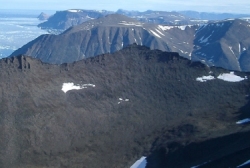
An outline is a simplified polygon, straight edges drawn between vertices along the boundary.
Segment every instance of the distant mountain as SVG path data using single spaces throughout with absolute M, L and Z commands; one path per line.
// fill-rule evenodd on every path
M 148 23 L 152 23 L 168 25 L 185 25 L 192 24 L 194 23 L 190 21 L 190 18 L 180 13 L 176 12 L 158 11 L 149 10 L 144 12 L 134 11 L 130 11 L 119 9 L 116 13 L 120 14 L 137 19 L 139 21 Z
M 112 54 L 104 54 L 69 64 L 53 65 L 44 63 L 37 59 L 25 56 L 19 56 L 0 60 L 0 129 L 0 167 L 5 168 L 13 167 L 26 168 L 55 167 L 120 168 L 129 167 L 142 156 L 147 156 L 148 168 L 183 167 L 189 167 L 226 157 L 248 149 L 250 145 L 249 136 L 250 124 L 239 125 L 237 121 L 250 117 L 249 113 L 250 73 L 230 72 L 221 68 L 209 67 L 198 62 L 193 62 L 180 56 L 176 53 L 163 52 L 159 50 L 151 50 L 145 46 L 131 45 Z M 230 166 L 239 165 L 246 159 L 247 155 L 238 159 L 227 159 L 222 162 Z M 212 167 L 222 167 L 217 163 L 213 162 Z M 64 36 L 70 36 L 66 32 Z
M 49 19 L 47 18 L 51 17 L 47 14 L 42 12 L 37 18 L 42 21 L 47 20 Z
M 194 37 L 195 30 L 198 26 L 174 26 L 170 27 L 153 24 L 143 23 L 123 15 L 113 14 L 97 19 L 88 21 L 67 30 L 63 33 L 59 35 L 43 35 L 32 41 L 21 48 L 14 52 L 11 56 L 22 54 L 29 55 L 40 59 L 45 62 L 54 63 L 66 63 L 77 61 L 89 57 L 105 53 L 112 53 L 130 44 L 134 43 L 147 46 L 153 49 L 159 49 L 165 51 L 173 51 L 171 52 L 182 51 L 182 56 L 189 57 L 190 53 L 192 50 L 192 44 Z
M 241 20 L 225 20 L 202 25 L 169 26 L 154 24 L 140 22 L 134 19 L 118 14 L 112 14 L 101 18 L 82 23 L 82 24 L 71 28 L 59 35 L 44 35 L 37 38 L 11 54 L 11 56 L 22 54 L 29 55 L 40 59 L 45 62 L 54 63 L 68 63 L 80 60 L 84 58 L 90 57 L 106 53 L 112 53 L 130 44 L 137 43 L 135 44 L 144 45 L 153 49 L 158 49 L 164 51 L 179 52 L 181 56 L 198 61 L 202 61 L 208 65 L 221 67 L 232 70 L 245 71 L 250 71 L 250 61 L 249 52 L 250 42 L 249 38 L 250 32 L 250 25 L 248 22 Z
M 86 10 L 74 9 L 70 9 L 72 10 L 58 11 L 48 19 L 48 21 L 42 23 L 37 26 L 39 27 L 53 33 L 59 34 L 60 33 L 72 26 L 78 25 L 89 20 L 94 19 L 105 16 L 106 15 L 111 13 L 113 13 L 105 10 L 96 11 L 98 10 Z
M 98 18 L 103 17 L 109 14 L 119 14 L 127 16 L 135 19 L 141 22 L 147 23 L 151 23 L 169 25 L 174 26 L 187 25 L 191 25 L 199 23 L 205 23 L 208 21 L 196 20 L 190 20 L 190 18 L 176 12 L 155 11 L 149 10 L 144 12 L 134 11 L 128 11 L 120 9 L 116 12 L 107 11 L 103 10 L 102 11 L 90 10 L 85 10 L 75 9 L 73 10 L 59 11 L 55 14 L 47 21 L 38 25 L 38 27 L 42 27 L 41 28 L 53 33 L 58 34 L 69 28 L 69 27 L 78 25 L 89 20 Z
M 207 64 L 220 67 L 241 71 L 250 71 L 250 24 L 242 20 L 236 20 L 229 20 L 221 21 L 202 26 L 195 34 L 194 46 L 194 50 L 192 53 L 192 57 L 200 60 L 204 60 Z
M 248 17 L 250 17 L 250 14 L 239 14 L 225 13 L 221 13 L 205 12 L 189 11 L 177 11 L 180 13 L 188 17 L 201 20 L 217 20 L 232 19 Z

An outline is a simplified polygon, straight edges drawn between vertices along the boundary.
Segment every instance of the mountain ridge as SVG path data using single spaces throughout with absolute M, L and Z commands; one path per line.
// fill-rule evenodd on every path
M 74 167 L 112 167 L 121 168 L 130 166 L 143 155 L 148 157 L 162 147 L 168 151 L 166 154 L 171 154 L 169 145 L 174 142 L 179 143 L 185 146 L 193 142 L 202 142 L 209 139 L 249 130 L 249 126 L 242 127 L 235 122 L 248 116 L 247 109 L 241 110 L 249 101 L 245 98 L 249 93 L 249 73 L 233 72 L 245 79 L 240 82 L 227 82 L 217 78 L 221 74 L 230 72 L 221 68 L 210 67 L 198 62 L 193 62 L 174 53 L 163 52 L 159 50 L 151 50 L 146 46 L 130 45 L 111 54 L 104 54 L 75 62 L 58 65 L 43 63 L 38 59 L 22 56 L 0 59 L 0 75 L 0 102 L 1 140 L 0 167 L 7 167 Z M 62 89 L 63 83 L 72 83 L 83 88 L 79 90 L 71 90 L 65 93 Z M 215 76 L 214 80 L 203 82 L 196 79 L 199 77 L 210 75 Z M 187 164 L 194 164 L 204 161 L 197 155 L 196 159 Z M 183 147 L 173 146 L 178 150 Z
M 11 56 L 20 54 L 24 54 L 39 58 L 43 61 L 58 64 L 66 62 L 72 62 L 105 53 L 112 53 L 130 44 L 137 43 L 135 44 L 144 45 L 153 49 L 159 49 L 163 51 L 175 52 L 179 52 L 181 56 L 198 61 L 203 61 L 208 65 L 222 67 L 230 70 L 245 71 L 250 71 L 250 59 L 249 55 L 250 41 L 248 37 L 250 33 L 250 24 L 247 22 L 239 19 L 233 20 L 224 20 L 203 25 L 167 26 L 140 22 L 132 18 L 117 14 L 111 14 L 101 18 L 88 21 L 68 29 L 59 35 L 47 35 L 41 36 L 19 49 L 12 53 Z M 239 28 L 243 30 L 245 31 L 239 31 Z
M 171 34 L 165 31 L 165 27 L 152 24 L 143 23 L 131 18 L 117 14 L 112 14 L 95 20 L 88 21 L 74 27 L 70 28 L 61 34 L 59 35 L 44 35 L 39 37 L 23 47 L 14 52 L 12 55 L 24 54 L 39 58 L 45 62 L 58 63 L 71 62 L 92 56 L 105 53 L 110 53 L 119 50 L 128 45 L 135 43 L 157 49 L 175 52 L 179 50 L 176 46 L 181 46 L 185 49 L 187 46 L 191 46 L 190 42 L 193 38 L 193 33 L 196 27 L 171 27 L 169 32 L 176 31 L 176 34 Z M 187 38 L 185 46 L 180 45 L 178 40 L 182 36 Z M 188 57 L 189 52 L 185 52 L 186 57 Z

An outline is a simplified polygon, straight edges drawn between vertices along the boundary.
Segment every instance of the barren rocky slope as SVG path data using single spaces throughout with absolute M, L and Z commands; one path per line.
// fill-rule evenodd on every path
M 236 121 L 249 117 L 248 109 L 249 105 L 249 73 L 234 72 L 245 80 L 238 82 L 228 82 L 217 78 L 220 74 L 229 72 L 222 69 L 212 67 L 210 68 L 200 63 L 190 61 L 181 57 L 176 53 L 170 53 L 154 50 L 142 46 L 132 45 L 112 54 L 106 54 L 69 64 L 55 65 L 47 64 L 30 57 L 22 56 L 0 59 L 0 130 L 0 167 L 13 168 L 67 167 L 74 168 L 85 167 L 97 168 L 101 167 L 118 168 L 127 168 L 143 155 L 148 156 L 148 168 L 174 167 L 174 163 L 165 158 L 175 158 L 175 152 L 180 151 L 184 156 L 178 159 L 179 163 L 186 163 L 176 167 L 190 167 L 202 162 L 207 159 L 214 160 L 243 149 L 250 146 L 249 140 L 230 147 L 231 139 L 226 139 L 223 143 L 228 150 L 217 153 L 212 144 L 204 145 L 200 149 L 209 153 L 205 157 L 192 151 L 198 148 L 188 148 L 193 143 L 202 143 L 213 138 L 223 137 L 241 132 L 240 136 L 250 131 L 249 125 L 237 125 Z M 61 90 L 64 83 L 70 82 L 85 88 L 78 90 L 72 90 L 65 93 Z M 202 83 L 198 77 L 210 75 L 216 78 Z M 192 154 L 193 158 L 189 160 L 184 159 Z M 183 153 L 184 147 L 190 149 Z M 207 150 L 211 147 L 214 151 Z

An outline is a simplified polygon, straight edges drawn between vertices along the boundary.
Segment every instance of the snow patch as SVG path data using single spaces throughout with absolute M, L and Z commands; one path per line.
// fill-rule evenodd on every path
M 159 38 L 161 38 L 161 36 L 152 30 L 149 30 L 149 31 Z
M 84 89 L 88 87 L 95 87 L 95 85 L 93 84 L 84 84 L 78 85 L 80 84 L 75 85 L 72 81 L 72 83 L 63 83 L 62 88 L 61 90 L 66 93 L 68 91 L 73 90 L 77 90 Z
M 206 76 L 198 77 L 197 76 L 196 81 L 202 82 L 206 82 L 206 81 L 215 79 L 214 76 L 208 75 L 210 76 Z
M 238 82 L 248 79 L 246 75 L 244 78 L 236 75 L 235 76 L 234 72 L 229 72 L 231 73 L 223 73 L 218 76 L 217 79 L 223 80 L 229 82 Z M 215 79 L 215 77 L 211 75 L 207 76 L 198 77 L 197 76 L 196 81 L 202 82 L 206 82 L 206 81 Z M 214 72 L 210 71 L 209 74 L 211 74 Z
M 155 29 L 157 32 L 163 36 L 165 36 L 160 30 L 156 29 Z
M 187 28 L 185 27 L 191 27 L 191 25 L 185 25 L 181 26 L 177 26 L 179 29 L 184 30 Z
M 128 102 L 130 100 L 126 98 L 127 99 L 119 98 L 117 99 L 119 100 L 118 103 L 119 104 L 122 102 Z
M 242 167 L 246 165 L 250 164 L 250 160 L 247 161 L 242 164 L 236 167 L 238 168 Z
M 191 27 L 193 25 L 189 25 L 175 26 L 168 26 L 158 25 L 159 29 L 163 30 L 164 31 L 169 30 L 175 28 L 177 28 L 181 30 L 185 30 L 187 26 L 188 27 Z
M 235 55 L 232 49 L 232 46 L 229 46 L 230 51 Z
M 212 33 L 207 37 L 205 39 L 204 35 L 201 39 L 197 40 L 201 43 L 206 43 L 210 37 L 211 37 L 213 33 Z
M 144 157 L 142 157 L 133 164 L 130 168 L 146 168 L 147 160 L 146 162 L 146 157 L 142 156 Z
M 94 18 L 93 18 L 87 15 L 86 18 L 91 19 L 96 19 Z M 93 24 L 92 26 L 94 26 Z
M 158 25 L 159 28 L 164 31 L 169 30 L 175 27 L 173 26 L 166 26 Z
M 237 124 L 244 124 L 250 122 L 250 118 L 245 118 L 247 119 L 240 120 L 235 123 Z
M 230 19 L 224 19 L 227 21 L 231 21 L 236 19 L 233 18 L 228 18 Z
M 231 73 L 224 73 L 220 74 L 217 78 L 228 82 L 239 82 L 244 80 L 248 78 L 247 77 L 243 78 L 234 74 L 234 72 L 229 72 Z
M 131 22 L 122 21 L 119 23 L 118 24 L 130 26 L 142 26 L 142 24 L 141 23 Z
M 66 11 L 70 12 L 74 12 L 72 13 L 81 12 L 81 10 L 71 9 Z
M 209 162 L 205 162 L 201 164 L 196 166 L 192 166 L 191 168 L 198 168 L 202 166 L 207 164 L 208 163 L 212 161 L 207 161 Z

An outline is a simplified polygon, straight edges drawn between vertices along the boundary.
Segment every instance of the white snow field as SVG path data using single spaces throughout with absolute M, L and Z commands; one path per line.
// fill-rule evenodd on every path
M 142 157 L 133 164 L 130 168 L 146 168 L 147 160 L 146 162 L 146 157 L 142 156 L 144 157 Z
M 62 88 L 61 90 L 65 93 L 71 90 L 77 90 L 84 89 L 88 87 L 95 87 L 95 85 L 93 84 L 78 84 L 76 85 L 72 82 L 68 83 L 63 83 Z

